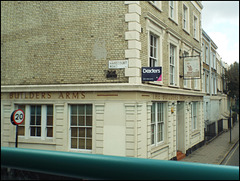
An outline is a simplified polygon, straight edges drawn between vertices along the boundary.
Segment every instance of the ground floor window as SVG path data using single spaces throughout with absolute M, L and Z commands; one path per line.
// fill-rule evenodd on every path
M 50 138 L 53 137 L 53 116 L 54 118 L 53 109 L 53 105 L 16 105 L 17 110 L 18 109 L 22 109 L 24 111 L 25 115 L 25 120 L 19 125 L 18 126 L 18 135 L 28 137 L 39 137 L 44 139 L 48 137 Z
M 152 145 L 156 145 L 158 143 L 162 142 L 164 139 L 164 116 L 165 118 L 164 109 L 164 103 L 159 102 L 155 102 L 152 104 L 151 113 L 151 143 Z
M 70 145 L 72 149 L 80 149 L 91 150 L 92 148 L 92 105 L 90 104 L 81 104 L 79 105 L 70 105 L 70 129 L 71 141 L 70 139 L 71 144 Z

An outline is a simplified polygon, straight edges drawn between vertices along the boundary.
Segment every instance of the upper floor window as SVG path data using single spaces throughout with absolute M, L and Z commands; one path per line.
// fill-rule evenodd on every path
M 170 76 L 170 85 L 175 85 L 176 83 L 175 77 L 176 67 L 176 54 L 175 56 L 176 52 L 176 46 L 175 46 L 171 44 L 170 45 L 170 74 L 169 72 Z
M 199 24 L 197 16 L 194 15 L 193 29 L 193 34 L 195 39 L 198 40 L 199 40 Z
M 169 16 L 171 20 L 172 20 L 176 23 L 178 23 L 177 18 L 178 17 L 177 10 L 177 3 L 179 2 L 175 1 L 169 1 Z
M 25 113 L 25 119 L 22 124 L 19 125 L 18 131 L 18 135 L 25 136 L 26 138 L 31 137 L 38 137 L 44 139 L 53 137 L 53 122 L 54 118 L 53 109 L 53 105 L 17 105 L 18 109 L 22 109 Z
M 203 41 L 202 46 L 202 59 L 204 63 L 205 61 L 205 45 Z
M 152 34 L 150 34 L 150 50 L 149 63 L 150 67 L 155 67 L 157 66 L 158 58 L 158 37 Z
M 209 50 L 207 45 L 206 48 L 205 54 L 206 58 L 206 62 L 209 66 Z
M 149 1 L 151 4 L 155 6 L 158 10 L 162 11 L 162 7 L 160 6 L 162 6 L 162 2 L 160 1 Z
M 183 4 L 183 29 L 187 31 L 188 33 L 189 29 L 188 26 L 189 28 L 189 16 L 188 18 L 189 14 L 189 10 L 187 6 Z

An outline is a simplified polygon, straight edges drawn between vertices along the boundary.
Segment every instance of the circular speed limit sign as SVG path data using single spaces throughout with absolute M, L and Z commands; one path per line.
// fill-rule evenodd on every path
M 19 109 L 14 111 L 13 110 L 11 117 L 11 122 L 13 125 L 17 125 L 21 124 L 24 120 L 25 119 L 25 115 L 23 111 L 24 110 Z

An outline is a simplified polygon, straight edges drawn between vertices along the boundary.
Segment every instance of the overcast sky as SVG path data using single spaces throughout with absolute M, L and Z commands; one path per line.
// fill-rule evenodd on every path
M 210 37 L 218 47 L 217 52 L 221 56 L 223 61 L 229 64 L 229 65 L 235 62 L 239 62 L 239 1 L 202 1 L 203 8 L 202 13 L 202 27 L 204 30 Z

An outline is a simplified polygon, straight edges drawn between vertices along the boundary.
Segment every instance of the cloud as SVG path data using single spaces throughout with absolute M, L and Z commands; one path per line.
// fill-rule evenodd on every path
M 203 6 L 202 15 L 202 27 L 218 47 L 217 51 L 224 61 L 228 63 L 229 65 L 236 61 L 240 62 L 239 61 L 239 1 L 202 1 Z
M 235 61 L 239 62 L 239 43 L 234 43 L 233 45 L 227 36 L 227 35 L 221 32 L 211 32 L 207 33 L 211 38 L 213 41 L 218 47 L 217 51 L 220 56 L 225 63 L 226 61 L 229 65 L 235 62 Z

